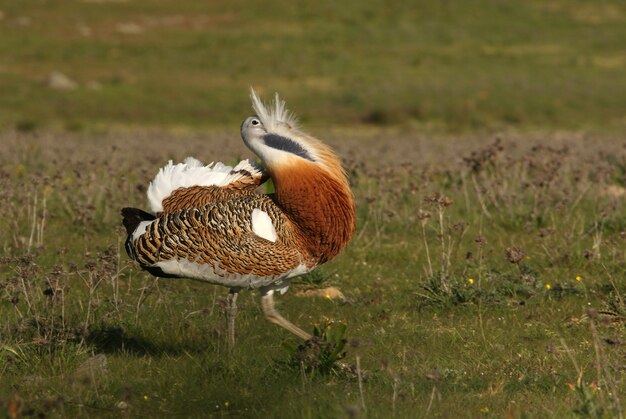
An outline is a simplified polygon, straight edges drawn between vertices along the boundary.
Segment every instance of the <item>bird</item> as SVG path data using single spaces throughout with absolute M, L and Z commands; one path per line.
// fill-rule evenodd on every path
M 255 115 L 246 118 L 241 125 L 241 136 L 244 143 L 261 161 L 244 159 L 233 167 L 218 162 L 205 165 L 192 156 L 175 165 L 171 160 L 159 170 L 146 191 L 151 212 L 129 207 L 122 209 L 123 223 L 128 235 L 124 246 L 130 258 L 138 262 L 140 267 L 155 276 L 166 278 L 186 278 L 229 287 L 226 305 L 229 347 L 235 346 L 236 299 L 241 289 L 259 290 L 264 317 L 306 341 L 313 337 L 283 317 L 275 308 L 274 293 L 286 293 L 292 278 L 306 273 L 337 256 L 350 242 L 356 227 L 356 208 L 348 177 L 338 156 L 331 147 L 301 129 L 294 114 L 287 109 L 285 101 L 276 93 L 273 101 L 265 104 L 251 87 L 250 97 Z M 270 193 L 259 192 L 269 178 L 275 189 Z

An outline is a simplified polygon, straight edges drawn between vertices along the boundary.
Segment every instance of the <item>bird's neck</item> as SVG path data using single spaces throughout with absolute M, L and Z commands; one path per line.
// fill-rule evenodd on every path
M 271 172 L 275 188 L 275 200 L 289 219 L 295 225 L 299 240 L 317 263 L 323 263 L 337 255 L 347 244 L 355 231 L 355 204 L 345 176 L 341 173 L 336 175 L 331 174 L 314 164 L 305 163 L 281 168 Z

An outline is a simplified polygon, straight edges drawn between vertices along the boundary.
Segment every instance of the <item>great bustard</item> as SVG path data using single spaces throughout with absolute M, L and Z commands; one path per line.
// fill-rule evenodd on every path
M 264 163 L 264 168 L 244 159 L 234 168 L 218 163 L 205 166 L 192 157 L 179 164 L 169 163 L 161 169 L 149 186 L 147 194 L 152 214 L 133 208 L 123 208 L 124 225 L 128 233 L 126 249 L 130 257 L 138 262 L 142 268 L 159 277 L 189 278 L 230 287 L 227 305 L 229 345 L 234 345 L 234 324 L 238 291 L 242 289 L 260 289 L 263 312 L 268 320 L 285 328 L 303 339 L 311 339 L 310 335 L 281 316 L 274 307 L 273 294 L 277 290 L 284 294 L 292 278 L 305 273 L 336 256 L 349 242 L 355 229 L 355 206 L 346 175 L 336 154 L 325 144 L 298 129 L 294 116 L 285 109 L 285 103 L 276 95 L 273 103 L 266 107 L 251 88 L 251 100 L 256 115 L 246 118 L 241 127 L 242 140 Z M 275 193 L 261 194 L 255 191 L 268 177 L 273 181 Z

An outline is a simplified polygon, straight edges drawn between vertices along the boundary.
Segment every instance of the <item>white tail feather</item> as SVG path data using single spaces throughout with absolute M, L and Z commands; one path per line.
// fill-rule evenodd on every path
M 222 187 L 230 184 L 247 175 L 237 171 L 244 170 L 253 176 L 257 176 L 261 173 L 259 167 L 250 163 L 247 159 L 241 161 L 236 167 L 227 166 L 220 162 L 204 165 L 198 160 L 189 156 L 183 163 L 175 164 L 170 160 L 166 166 L 160 169 L 154 180 L 150 184 L 147 192 L 148 202 L 152 212 L 157 213 L 163 211 L 163 207 L 162 202 L 176 190 L 180 188 L 196 186 L 217 186 Z

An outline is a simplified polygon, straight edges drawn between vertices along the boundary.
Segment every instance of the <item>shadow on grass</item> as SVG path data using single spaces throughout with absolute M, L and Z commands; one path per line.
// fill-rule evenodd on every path
M 197 353 L 206 351 L 207 347 L 202 347 L 198 344 L 182 343 L 178 342 L 169 344 L 157 343 L 142 336 L 130 333 L 118 326 L 103 326 L 90 330 L 84 340 L 84 342 L 93 348 L 98 352 L 109 354 L 126 354 L 138 356 L 180 355 L 186 353 Z

